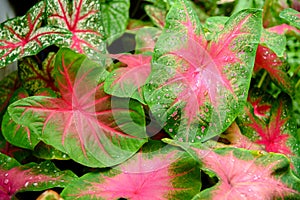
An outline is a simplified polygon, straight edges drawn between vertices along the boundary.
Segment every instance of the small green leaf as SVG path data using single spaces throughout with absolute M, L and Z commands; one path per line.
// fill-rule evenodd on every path
M 103 22 L 104 30 L 106 34 L 106 43 L 107 41 L 109 45 L 110 44 L 116 39 L 122 35 L 125 32 L 126 28 L 129 18 L 129 13 L 130 1 L 128 0 L 104 0 L 104 2 L 100 0 L 101 4 L 102 20 Z

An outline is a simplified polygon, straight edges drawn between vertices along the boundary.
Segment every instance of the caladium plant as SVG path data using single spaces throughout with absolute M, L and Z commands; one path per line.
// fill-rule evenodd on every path
M 126 199 L 130 200 L 147 199 L 243 199 L 300 199 L 300 128 L 299 69 L 295 55 L 299 55 L 299 10 L 294 10 L 289 1 L 258 0 L 245 3 L 227 1 L 151 0 L 137 3 L 127 0 L 41 0 L 24 15 L 0 23 L 0 66 L 5 67 L 10 63 L 17 61 L 18 69 L 0 80 L 0 199 Z

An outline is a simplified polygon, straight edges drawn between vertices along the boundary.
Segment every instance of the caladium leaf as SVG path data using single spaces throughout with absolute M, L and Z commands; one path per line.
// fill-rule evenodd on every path
M 259 91 L 252 91 L 249 96 L 248 100 L 249 102 L 248 106 L 245 106 L 245 112 L 238 117 L 237 121 L 243 134 L 247 136 L 251 140 L 257 144 L 261 145 L 267 152 L 272 152 L 285 154 L 292 159 L 292 163 L 295 167 L 295 171 L 299 174 L 300 170 L 299 159 L 300 155 L 299 151 L 296 127 L 295 122 L 292 115 L 291 100 L 288 96 L 281 94 L 275 101 L 272 96 L 263 93 Z
M 103 0 L 105 1 L 100 1 L 101 3 L 101 8 L 103 25 L 106 36 L 106 42 L 111 43 L 125 32 L 126 28 L 129 18 L 129 13 L 130 1 L 128 0 Z
M 230 199 L 257 199 L 261 200 L 288 197 L 295 198 L 300 194 L 296 190 L 299 185 L 299 180 L 293 175 L 289 169 L 289 162 L 287 158 L 279 154 L 262 154 L 258 151 L 251 151 L 235 148 L 224 148 L 213 151 L 203 150 L 191 147 L 201 160 L 203 170 L 208 171 L 208 173 L 214 173 L 220 181 L 216 185 L 202 191 L 193 198 L 193 200 L 208 199 L 216 200 L 223 199 L 229 200 Z
M 15 61 L 20 58 L 27 56 L 36 54 L 43 49 L 53 44 L 61 42 L 65 38 L 69 36 L 68 31 L 61 29 L 48 26 L 41 27 L 42 22 L 44 18 L 45 5 L 45 1 L 40 1 L 28 11 L 26 15 L 21 17 L 18 17 L 8 20 L 0 25 L 0 66 L 4 66 Z
M 144 200 L 153 199 L 191 199 L 199 190 L 201 186 L 200 177 L 200 171 L 194 160 L 187 154 L 174 148 L 170 148 L 166 151 L 155 151 L 154 153 L 150 153 L 140 152 L 130 159 L 119 166 L 103 173 L 95 172 L 86 174 L 77 181 L 74 182 L 64 189 L 62 193 L 62 197 L 67 200 L 70 199 L 90 199 L 92 198 L 105 200 L 118 199 Z
M 61 160 L 68 160 L 70 159 L 68 155 L 67 154 L 60 151 L 51 146 L 46 144 L 42 142 L 40 142 L 34 149 L 33 155 L 38 158 L 40 158 L 46 160 L 54 160 L 52 159 Z
M 157 28 L 153 27 L 146 27 L 139 29 L 136 33 L 135 39 L 136 41 L 135 54 L 140 54 L 142 53 L 148 55 L 152 55 L 156 42 L 158 38 L 162 31 Z
M 280 14 L 279 16 L 287 21 L 293 26 L 299 29 L 300 29 L 300 12 L 298 12 L 298 11 L 291 8 L 286 8 L 288 9 L 283 10 Z
M 230 18 L 221 32 L 217 33 L 211 41 L 207 41 L 201 28 L 201 23 L 187 1 L 182 0 L 174 4 L 167 16 L 167 22 L 164 31 L 157 41 L 153 58 L 152 72 L 149 78 L 149 83 L 145 90 L 144 95 L 146 100 L 153 114 L 161 123 L 169 134 L 176 136 L 179 140 L 192 141 L 204 141 L 221 133 L 232 123 L 237 114 L 242 108 L 242 103 L 246 101 L 255 55 L 255 49 L 260 40 L 261 24 L 261 10 L 250 9 L 240 12 Z
M 47 23 L 53 26 L 59 27 L 70 31 L 72 36 L 70 38 L 66 38 L 61 45 L 76 50 L 77 52 L 86 54 L 89 58 L 97 60 L 100 59 L 101 54 L 104 52 L 105 46 L 103 41 L 104 37 L 104 33 L 102 21 L 101 22 L 102 17 L 100 9 L 100 1 L 94 0 L 75 0 L 71 1 L 67 0 L 47 0 L 46 8 L 47 16 Z
M 1 87 L 0 94 L 0 116 L 4 114 L 5 110 L 6 109 L 13 94 L 21 85 L 18 75 L 17 71 L 13 72 L 0 81 L 0 89 Z
M 48 161 L 38 164 L 34 163 L 30 163 L 25 165 L 21 165 L 14 159 L 4 155 L 0 154 L 1 165 L 0 166 L 0 198 L 3 200 L 9 200 L 14 197 L 17 192 L 26 191 L 41 191 L 49 188 L 58 187 L 64 187 L 71 181 L 77 178 L 73 172 L 69 171 L 61 171 L 56 168 L 54 164 Z
M 165 22 L 167 11 L 165 10 L 152 5 L 146 5 L 145 8 L 144 8 L 147 14 L 150 18 L 154 24 L 155 25 L 160 28 L 163 29 L 164 25 L 165 27 Z
M 271 50 L 265 46 L 259 45 L 257 51 L 256 57 L 255 59 L 254 72 L 256 73 L 262 69 L 265 69 L 268 73 L 273 81 L 284 91 L 291 95 L 292 96 L 294 92 L 295 83 L 294 79 L 291 78 L 287 72 L 288 71 L 287 67 L 287 63 L 281 58 L 277 57 L 275 53 Z
M 32 57 L 26 57 L 24 58 L 19 60 L 18 66 L 18 70 L 22 85 L 31 95 L 36 93 L 39 90 L 43 88 L 48 88 L 53 90 L 54 91 L 58 91 L 58 88 L 54 85 L 54 81 L 52 72 L 54 67 L 55 55 L 55 53 L 49 53 L 49 54 L 45 60 L 41 63 L 40 63 L 35 59 Z
M 37 96 L 29 97 L 18 101 L 10 105 L 8 109 L 10 115 L 14 121 L 34 132 L 39 134 L 39 136 L 44 142 L 69 155 L 70 158 L 82 164 L 93 167 L 102 167 L 111 166 L 122 162 L 134 154 L 146 141 L 145 125 L 143 108 L 140 103 L 126 99 L 112 98 L 103 91 L 103 83 L 101 80 L 105 77 L 107 73 L 104 68 L 89 60 L 83 55 L 75 53 L 68 49 L 62 49 L 56 54 L 55 69 L 54 71 L 56 83 L 61 93 L 61 98 L 57 98 Z
M 151 61 L 152 57 L 140 54 L 139 55 L 125 54 L 121 54 L 119 55 L 110 55 L 114 58 L 127 65 L 127 67 L 119 68 L 112 71 L 108 76 L 105 81 L 104 86 L 104 90 L 109 94 L 120 97 L 129 97 L 137 100 L 144 103 L 144 99 L 142 89 L 142 87 L 145 83 L 150 73 L 151 69 Z

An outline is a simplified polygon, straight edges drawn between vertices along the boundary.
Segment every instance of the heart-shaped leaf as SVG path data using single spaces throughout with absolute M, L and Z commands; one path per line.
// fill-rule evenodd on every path
M 107 39 L 106 41 L 110 44 L 111 43 L 125 32 L 126 28 L 129 18 L 129 13 L 130 1 L 128 0 L 105 0 L 103 1 L 105 2 L 101 1 L 101 6 L 102 18 L 103 24 Z
M 61 98 L 57 98 L 37 96 L 29 97 L 18 101 L 10 105 L 8 109 L 10 115 L 15 122 L 26 127 L 31 131 L 37 133 L 44 142 L 67 154 L 76 161 L 85 165 L 95 167 L 103 167 L 115 165 L 127 159 L 131 156 L 146 142 L 145 123 L 143 108 L 139 103 L 125 99 L 116 98 L 106 94 L 103 90 L 103 82 L 101 82 L 107 73 L 104 68 L 89 60 L 83 55 L 74 53 L 73 51 L 66 49 L 62 49 L 57 53 L 56 57 L 54 74 L 56 82 L 61 94 Z
M 105 200 L 116 199 L 146 200 L 151 199 L 191 199 L 199 190 L 201 186 L 200 177 L 200 171 L 194 160 L 185 153 L 174 148 L 170 148 L 150 153 L 148 153 L 144 149 L 133 157 L 116 168 L 110 170 L 103 173 L 95 172 L 86 174 L 77 181 L 74 182 L 64 189 L 62 195 L 66 200 L 71 199 L 88 199 L 92 197 Z
M 287 158 L 279 154 L 262 154 L 256 151 L 251 151 L 235 148 L 225 148 L 212 151 L 203 150 L 196 148 L 192 148 L 201 160 L 203 165 L 202 168 L 209 173 L 215 174 L 220 181 L 215 185 L 202 191 L 193 198 L 193 200 L 208 199 L 216 200 L 221 199 L 261 199 L 259 200 L 288 197 L 295 198 L 300 194 L 296 190 L 300 184 L 299 180 L 289 170 L 289 162 Z
M 142 87 L 145 83 L 150 73 L 151 69 L 151 61 L 152 57 L 140 54 L 139 55 L 123 54 L 118 55 L 110 55 L 114 58 L 127 65 L 127 67 L 119 68 L 112 71 L 108 76 L 105 81 L 104 88 L 105 92 L 112 95 L 120 97 L 129 97 L 137 100 L 144 103 L 144 99 L 142 89 Z
M 4 66 L 15 61 L 20 58 L 27 56 L 36 54 L 43 49 L 53 44 L 61 42 L 65 38 L 69 37 L 70 35 L 68 31 L 61 29 L 48 26 L 41 27 L 42 22 L 44 19 L 45 1 L 41 1 L 38 3 L 29 10 L 25 16 L 19 17 L 14 18 L 5 22 L 0 25 L 0 66 Z
M 276 100 L 271 96 L 267 94 L 263 93 L 259 91 L 251 91 L 248 99 L 249 103 L 248 106 L 245 106 L 245 113 L 238 117 L 237 121 L 242 133 L 248 137 L 252 141 L 260 145 L 268 152 L 272 152 L 285 154 L 292 159 L 292 163 L 295 168 L 296 172 L 300 175 L 300 160 L 299 158 L 300 156 L 298 144 L 297 134 L 295 122 L 292 115 L 291 116 L 292 110 L 291 105 L 292 103 L 290 98 L 286 95 L 281 94 Z
M 26 191 L 41 191 L 49 188 L 58 187 L 64 187 L 72 180 L 77 178 L 73 172 L 69 171 L 61 171 L 56 168 L 54 164 L 48 161 L 38 164 L 34 163 L 30 163 L 25 165 L 21 165 L 15 160 L 0 153 L 0 200 L 8 200 L 12 199 L 17 192 Z
M 187 1 L 182 0 L 174 4 L 167 16 L 166 25 L 163 32 L 157 41 L 153 58 L 152 72 L 149 78 L 149 83 L 144 95 L 146 100 L 153 114 L 161 123 L 165 128 L 168 133 L 180 140 L 191 141 L 204 141 L 219 134 L 225 130 L 233 121 L 242 107 L 243 102 L 246 101 L 255 55 L 256 46 L 259 42 L 261 30 L 261 11 L 254 9 L 245 10 L 236 14 L 229 19 L 221 32 L 215 34 L 215 36 L 211 41 L 207 41 L 201 28 L 201 24 L 198 18 Z
M 100 59 L 101 54 L 104 52 L 105 46 L 103 41 L 104 37 L 104 28 L 101 21 L 102 17 L 100 6 L 100 1 L 94 0 L 75 0 L 71 1 L 67 0 L 47 0 L 46 8 L 47 16 L 47 23 L 53 26 L 59 27 L 70 31 L 73 37 L 66 38 L 61 45 L 75 50 L 80 53 L 84 53 L 90 58 L 95 60 Z

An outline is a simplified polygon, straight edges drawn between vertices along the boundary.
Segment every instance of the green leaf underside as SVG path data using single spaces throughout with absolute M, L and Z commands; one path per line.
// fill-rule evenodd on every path
M 224 29 L 220 32 L 209 43 L 204 37 L 199 20 L 187 1 L 182 0 L 173 6 L 167 16 L 166 25 L 164 31 L 158 39 L 155 52 L 153 56 L 152 74 L 150 76 L 148 89 L 145 89 L 145 98 L 155 116 L 163 125 L 167 121 L 165 129 L 172 136 L 176 135 L 177 139 L 187 141 L 194 141 L 205 140 L 218 134 L 225 130 L 232 122 L 241 108 L 240 104 L 246 99 L 255 55 L 255 47 L 260 40 L 261 12 L 258 10 L 245 10 L 231 17 L 226 24 Z
M 107 1 L 104 1 L 101 5 L 102 19 L 104 28 L 106 35 L 106 42 L 110 43 L 112 42 L 119 37 L 125 32 L 126 28 L 129 18 L 129 13 L 130 1 L 128 0 L 111 0 Z
M 220 181 L 214 186 L 204 190 L 194 197 L 193 200 L 200 199 L 208 199 L 217 200 L 222 199 L 226 200 L 235 199 L 256 199 L 260 200 L 277 198 L 283 198 L 284 196 L 293 195 L 298 192 L 291 188 L 293 184 L 292 181 L 288 185 L 280 180 L 276 173 L 277 170 L 285 174 L 291 178 L 290 180 L 294 179 L 294 176 L 287 169 L 289 163 L 287 158 L 278 154 L 261 154 L 255 151 L 250 151 L 234 148 L 229 148 L 219 149 L 215 151 L 210 151 L 192 148 L 197 154 L 203 164 L 203 169 L 215 174 Z
M 30 9 L 25 16 L 19 17 L 9 20 L 5 22 L 0 25 L 0 66 L 4 66 L 15 61 L 20 58 L 27 56 L 36 54 L 43 49 L 55 43 L 59 43 L 68 35 L 67 31 L 61 29 L 48 26 L 40 27 L 42 22 L 45 8 L 45 4 L 43 0 Z
M 113 99 L 103 91 L 103 83 L 98 84 L 98 80 L 103 76 L 107 76 L 105 70 L 82 55 L 78 54 L 66 49 L 62 49 L 57 53 L 54 72 L 56 83 L 60 91 L 62 97 L 58 98 L 37 96 L 29 97 L 18 101 L 10 105 L 8 110 L 11 117 L 14 121 L 35 133 L 47 144 L 51 145 L 61 151 L 67 153 L 73 160 L 88 166 L 97 167 L 111 166 L 122 162 L 136 152 L 145 141 L 144 120 L 142 106 L 135 102 L 131 102 L 126 99 Z
M 22 166 L 17 162 L 13 159 L 2 154 L 0 154 L 1 161 L 5 160 L 8 166 L 1 165 L 0 172 L 0 198 L 3 200 L 8 200 L 12 198 L 17 192 L 24 191 L 40 191 L 44 190 L 48 188 L 57 187 L 63 187 L 67 185 L 69 181 L 73 180 L 77 178 L 75 174 L 70 171 L 59 171 L 54 165 L 54 164 L 48 161 L 39 164 L 31 163 Z
M 100 1 L 88 0 L 75 0 L 71 1 L 65 0 L 48 0 L 46 6 L 47 17 L 47 21 L 50 25 L 62 28 L 68 30 L 72 35 L 70 38 L 66 38 L 61 45 L 76 50 L 77 52 L 86 54 L 91 59 L 99 60 L 101 55 L 104 51 L 104 32 L 102 23 L 101 19 L 102 15 L 100 9 Z
M 71 199 L 84 199 L 88 198 L 105 199 L 115 199 L 124 198 L 133 200 L 164 199 L 191 199 L 199 190 L 201 185 L 200 178 L 200 172 L 195 162 L 190 157 L 173 148 L 167 152 L 157 152 L 148 154 L 144 152 L 140 152 L 133 157 L 116 168 L 115 168 L 103 173 L 89 173 L 80 178 L 78 182 L 75 182 L 67 187 L 63 192 L 62 195 L 66 200 Z

